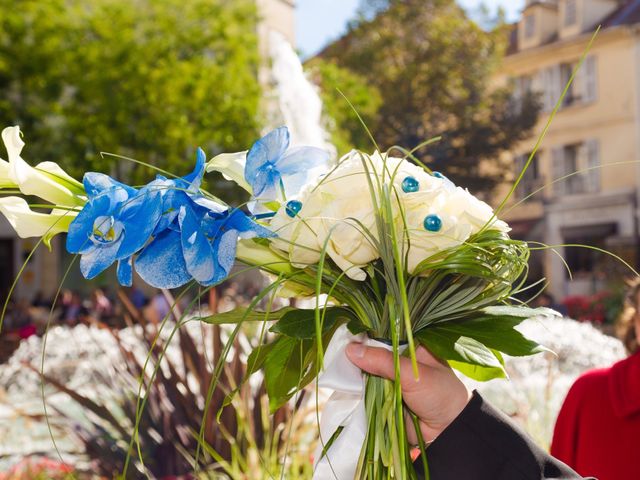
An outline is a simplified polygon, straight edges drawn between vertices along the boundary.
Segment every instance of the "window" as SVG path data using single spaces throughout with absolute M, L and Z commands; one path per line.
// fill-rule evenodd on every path
M 553 183 L 554 195 L 559 196 L 592 193 L 598 192 L 600 188 L 599 149 L 599 142 L 595 140 L 590 140 L 585 142 L 567 145 L 553 149 L 552 156 Z
M 577 20 L 577 0 L 565 0 L 564 7 L 564 26 L 571 26 L 575 24 Z
M 533 37 L 535 33 L 535 18 L 534 14 L 528 14 L 524 16 L 524 36 L 528 39 Z
M 595 56 L 588 56 L 580 69 L 578 69 L 576 75 L 563 100 L 562 107 L 568 107 L 574 105 L 581 105 L 591 103 L 597 100 L 597 62 Z M 543 110 L 549 112 L 554 108 L 578 63 L 577 61 L 554 65 L 541 71 L 541 75 L 543 98 Z
M 518 95 L 517 94 L 518 98 L 522 98 L 533 91 L 533 75 L 523 75 L 515 78 L 515 91 Z
M 564 249 L 563 253 L 563 257 L 573 277 L 581 277 L 593 273 L 602 257 L 602 253 L 589 248 L 569 247 Z M 606 237 L 590 236 L 581 236 L 579 237 L 564 237 L 564 242 L 575 245 L 587 245 L 598 248 L 606 249 Z
M 513 92 L 514 108 L 517 113 L 520 113 L 523 107 L 523 104 L 526 97 L 532 93 L 534 89 L 534 77 L 531 75 L 523 75 L 513 79 Z
M 560 65 L 560 81 L 561 83 L 560 88 L 563 89 L 568 83 L 571 78 L 573 72 L 577 65 L 576 63 L 564 63 Z M 563 100 L 562 106 L 568 106 L 572 105 L 576 103 L 580 100 L 580 95 L 578 91 L 578 86 L 574 80 L 569 87 Z
M 539 161 L 539 157 L 535 156 L 529 165 L 516 189 L 516 195 L 518 199 L 524 199 L 530 195 L 534 194 L 541 195 L 541 192 L 537 192 L 543 185 L 543 181 L 540 170 Z M 516 179 L 523 170 L 531 154 L 532 153 L 526 153 L 515 157 L 514 167 L 515 167 L 514 175 Z
M 562 181 L 565 183 L 565 194 L 576 194 L 584 192 L 582 173 L 579 173 L 578 158 L 581 145 L 576 144 L 565 146 L 562 149 L 563 159 L 562 157 L 563 166 L 562 164 L 563 176 L 572 175 Z
M 584 225 L 561 228 L 561 232 L 564 242 L 568 244 L 581 245 L 587 245 L 603 249 L 607 249 L 607 239 L 618 234 L 617 223 L 597 223 L 599 224 Z M 593 249 L 572 247 L 564 249 L 563 256 L 574 277 L 586 277 L 590 276 L 595 272 L 603 270 L 604 263 L 606 263 L 606 255 Z

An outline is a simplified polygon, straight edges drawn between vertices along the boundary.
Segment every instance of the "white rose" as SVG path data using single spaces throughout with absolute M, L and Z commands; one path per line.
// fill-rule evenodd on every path
M 271 229 L 280 236 L 271 244 L 276 248 L 288 252 L 292 263 L 297 266 L 307 266 L 318 262 L 325 243 L 327 254 L 351 279 L 363 280 L 367 277 L 363 267 L 380 256 L 375 243 L 378 237 L 370 185 L 367 179 L 367 171 L 380 173 L 382 169 L 382 160 L 380 156 L 364 156 L 367 163 L 366 170 L 361 153 L 353 151 L 341 159 L 338 166 L 315 185 L 307 187 L 298 200 L 302 202 L 302 208 L 293 219 L 287 212 L 287 206 L 283 206 L 272 220 Z M 374 186 L 375 178 L 371 175 Z
M 408 249 L 407 266 L 409 273 L 413 273 L 419 263 L 440 251 L 460 245 L 472 235 L 478 232 L 491 220 L 490 228 L 508 233 L 509 229 L 506 223 L 493 218 L 493 211 L 490 206 L 473 196 L 466 190 L 459 187 L 453 187 L 449 181 L 443 178 L 435 188 L 408 194 L 402 197 L 402 204 L 406 221 L 406 229 L 400 224 L 400 233 L 403 239 L 404 249 Z M 431 217 L 431 232 L 425 224 L 427 217 Z
M 317 237 L 318 223 L 320 223 L 318 205 L 306 201 L 311 185 L 299 195 L 302 206 L 300 212 L 292 218 L 288 212 L 294 213 L 286 204 L 282 206 L 271 221 L 270 228 L 278 237 L 272 240 L 271 246 L 281 251 L 288 253 L 291 263 L 295 266 L 301 268 L 317 263 L 321 254 L 321 248 L 318 244 Z

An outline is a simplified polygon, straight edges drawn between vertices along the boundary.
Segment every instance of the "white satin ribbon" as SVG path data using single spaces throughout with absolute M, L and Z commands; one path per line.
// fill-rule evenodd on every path
M 335 332 L 324 354 L 323 370 L 318 377 L 318 386 L 335 390 L 323 408 L 320 424 L 321 439 L 314 455 L 315 465 L 313 480 L 354 480 L 358 461 L 367 430 L 367 421 L 364 402 L 364 377 L 361 370 L 352 363 L 345 354 L 348 343 L 355 342 L 392 351 L 392 347 L 384 343 L 371 339 L 364 334 L 353 335 L 345 325 L 341 325 Z M 322 458 L 323 444 L 327 444 L 337 429 L 342 425 L 343 429 L 339 436 L 335 439 Z

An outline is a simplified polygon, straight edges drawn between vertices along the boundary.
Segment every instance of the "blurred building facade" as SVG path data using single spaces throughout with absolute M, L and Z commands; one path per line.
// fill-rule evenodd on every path
M 16 277 L 20 272 L 20 278 L 16 285 L 13 295 L 17 298 L 32 299 L 38 291 L 48 298 L 54 297 L 64 275 L 66 277 L 65 286 L 91 286 L 92 282 L 87 282 L 81 279 L 77 262 L 71 265 L 72 257 L 64 254 L 64 236 L 60 235 L 53 239 L 50 252 L 43 244 L 38 245 L 38 239 L 20 239 L 5 218 L 0 214 L 0 309 Z M 268 55 L 268 40 L 270 32 L 277 31 L 291 43 L 295 45 L 295 0 L 256 0 L 260 17 L 258 28 L 259 46 L 262 56 L 266 59 Z M 115 276 L 109 271 L 107 278 L 102 280 L 115 286 Z M 38 246 L 29 259 L 30 255 L 35 246 Z M 260 72 L 261 80 L 265 78 Z
M 528 1 L 511 34 L 509 49 L 500 72 L 500 81 L 514 81 L 516 100 L 529 92 L 538 93 L 543 111 L 532 137 L 519 145 L 511 157 L 515 178 L 521 171 L 548 119 L 596 28 L 600 25 L 602 29 L 576 76 L 542 144 L 519 185 L 512 206 L 504 216 L 512 224 L 514 237 L 536 241 L 549 245 L 584 244 L 608 251 L 620 256 L 634 266 L 638 264 L 638 200 L 640 196 L 640 61 L 640 1 L 592 0 L 557 0 L 553 1 Z M 549 291 L 558 299 L 573 295 L 588 295 L 603 289 L 609 282 L 619 280 L 630 273 L 622 264 L 599 250 L 560 246 L 532 255 L 531 275 L 549 280 Z

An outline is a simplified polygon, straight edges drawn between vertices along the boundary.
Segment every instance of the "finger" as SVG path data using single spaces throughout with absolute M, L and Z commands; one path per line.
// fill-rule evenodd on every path
M 417 361 L 425 365 L 436 368 L 443 368 L 450 369 L 449 365 L 445 362 L 436 357 L 428 350 L 424 346 L 420 345 L 416 350 L 416 357 Z
M 392 352 L 386 350 L 381 348 L 370 347 L 357 343 L 350 343 L 346 349 L 346 353 L 350 361 L 363 370 L 371 374 L 389 379 L 395 379 L 395 372 Z
M 379 376 L 391 380 L 395 380 L 396 374 L 395 370 L 393 353 L 383 348 L 369 347 L 356 343 L 352 343 L 347 346 L 346 353 L 351 362 L 363 370 L 373 375 Z M 426 370 L 419 363 L 418 368 L 418 377 L 415 376 L 410 358 L 400 357 L 400 380 L 403 391 L 413 391 L 425 387 L 420 383 L 422 378 L 426 378 Z

